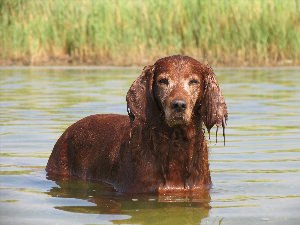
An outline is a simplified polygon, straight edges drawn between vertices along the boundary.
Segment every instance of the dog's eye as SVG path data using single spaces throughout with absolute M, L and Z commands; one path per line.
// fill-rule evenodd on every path
M 194 84 L 198 84 L 199 82 L 199 81 L 195 79 L 191 79 L 189 82 L 190 85 Z
M 158 80 L 158 81 L 159 84 L 163 84 L 168 85 L 169 83 L 168 79 L 166 78 L 162 78 Z

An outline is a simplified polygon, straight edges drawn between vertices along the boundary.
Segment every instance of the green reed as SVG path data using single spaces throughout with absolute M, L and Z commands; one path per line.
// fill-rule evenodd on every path
M 55 0 L 0 0 L 0 59 L 3 64 L 21 62 L 27 64 L 64 63 L 109 64 L 119 65 L 142 64 L 148 63 L 161 56 L 173 54 L 187 54 L 214 64 L 225 65 L 250 65 L 299 64 L 300 58 L 300 0 L 175 0 L 171 1 L 151 0 Z

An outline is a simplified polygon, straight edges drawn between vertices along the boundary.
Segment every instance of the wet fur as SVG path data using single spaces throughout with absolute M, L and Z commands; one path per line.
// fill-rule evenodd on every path
M 213 125 L 225 127 L 225 122 L 227 118 L 227 108 L 214 74 L 211 68 L 187 56 L 176 55 L 160 59 L 153 66 L 146 66 L 140 76 L 134 81 L 129 90 L 126 97 L 129 117 L 115 114 L 93 115 L 85 118 L 72 125 L 64 132 L 55 145 L 47 165 L 46 169 L 50 177 L 79 177 L 83 179 L 97 180 L 112 184 L 117 191 L 132 193 L 167 192 L 181 192 L 202 190 L 210 187 L 211 182 L 208 159 L 208 151 L 202 127 L 203 122 L 209 131 Z M 175 111 L 172 107 L 172 103 L 178 99 L 186 102 L 186 109 L 182 112 Z

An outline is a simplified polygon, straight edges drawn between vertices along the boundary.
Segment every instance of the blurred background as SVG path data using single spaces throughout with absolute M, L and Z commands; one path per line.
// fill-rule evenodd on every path
M 186 54 L 214 65 L 236 66 L 271 65 L 299 65 L 300 55 L 300 0 L 294 0 L 183 0 L 166 1 L 156 0 L 100 0 L 0 0 L 0 65 L 75 65 L 82 64 L 105 65 L 145 65 L 165 55 L 180 54 Z

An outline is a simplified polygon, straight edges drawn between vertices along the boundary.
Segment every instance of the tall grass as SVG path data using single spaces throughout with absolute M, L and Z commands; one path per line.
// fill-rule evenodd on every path
M 180 53 L 193 56 L 200 60 L 208 61 L 213 64 L 244 65 L 300 64 L 300 0 L 175 0 L 171 1 L 151 0 L 62 0 L 0 0 L 0 57 L 3 64 L 21 62 L 27 64 L 60 63 L 113 64 L 117 65 L 146 64 L 161 56 Z

